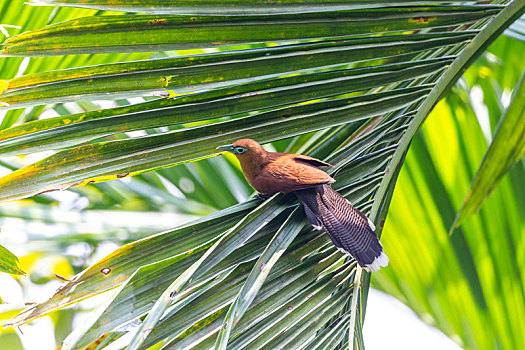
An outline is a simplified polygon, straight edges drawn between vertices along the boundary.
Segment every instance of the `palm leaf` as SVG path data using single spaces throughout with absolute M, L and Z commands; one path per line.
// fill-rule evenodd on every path
M 177 1 L 149 0 L 130 0 L 132 1 L 119 0 L 110 2 L 102 0 L 68 0 L 64 1 L 50 0 L 32 0 L 32 3 L 39 5 L 53 5 L 78 7 L 94 9 L 131 12 L 169 14 L 212 14 L 216 15 L 225 14 L 254 15 L 254 14 L 265 15 L 270 14 L 314 12 L 322 11 L 361 8 L 364 3 L 367 7 L 382 7 L 386 4 L 425 3 L 435 3 L 432 1 L 420 1 L 416 0 L 402 1 L 368 0 L 370 1 L 339 0 L 327 1 L 322 2 L 316 1 L 310 1 L 284 0 L 277 3 L 269 3 L 258 0 L 250 0 L 244 1 L 230 0 L 226 1 L 220 0 L 211 0 L 204 2 L 194 2 L 190 0 Z M 456 1 L 450 0 L 446 0 L 439 3 L 451 3 Z M 473 1 L 466 1 L 465 3 L 469 3 Z
M 460 226 L 466 219 L 479 210 L 486 198 L 504 174 L 517 162 L 525 155 L 525 73 L 521 78 L 516 87 L 509 106 L 504 115 L 501 119 L 495 132 L 494 139 L 476 175 L 473 180 L 472 185 L 467 193 L 463 204 L 458 213 L 450 230 L 453 234 L 454 229 Z
M 41 141 L 46 149 L 60 150 L 53 155 L 1 178 L 1 200 L 23 198 L 47 191 L 120 178 L 212 156 L 217 145 L 245 136 L 267 142 L 314 132 L 320 143 L 307 152 L 326 159 L 335 165 L 337 189 L 382 228 L 397 176 L 409 144 L 428 113 L 465 70 L 501 32 L 525 11 L 525 5 L 516 0 L 500 5 L 421 5 L 378 7 L 378 3 L 299 15 L 303 7 L 290 5 L 285 13 L 258 17 L 201 14 L 169 15 L 95 16 L 49 26 L 6 40 L 1 55 L 12 56 L 144 51 L 243 44 L 207 54 L 187 54 L 174 58 L 127 62 L 38 73 L 9 80 L 0 100 L 9 108 L 107 96 L 111 98 L 135 96 L 169 88 L 174 95 L 193 93 L 176 99 L 159 99 L 135 106 L 116 108 L 24 124 L 2 131 L 1 147 L 11 154 L 33 153 Z M 46 302 L 26 310 L 10 322 L 15 326 L 106 290 L 117 288 L 110 300 L 96 311 L 90 321 L 70 335 L 63 349 L 86 345 L 100 335 L 147 314 L 143 324 L 129 330 L 131 348 L 145 348 L 160 342 L 167 348 L 199 343 L 203 348 L 213 347 L 218 331 L 220 345 L 227 348 L 292 347 L 307 343 L 313 347 L 362 346 L 360 330 L 370 275 L 337 257 L 332 261 L 314 233 L 299 234 L 269 272 L 256 297 L 243 303 L 244 316 L 234 313 L 253 281 L 265 279 L 254 260 L 266 261 L 265 249 L 284 222 L 291 222 L 293 200 L 279 195 L 260 206 L 253 200 L 174 230 L 127 245 L 77 276 Z M 265 294 L 274 279 L 299 262 L 312 269 L 322 259 L 331 262 L 302 279 L 297 275 L 276 299 Z M 167 126 L 172 129 L 152 129 L 151 135 L 135 138 L 118 133 Z M 180 315 L 192 303 L 197 303 L 199 313 L 182 324 Z M 238 279 L 237 286 L 216 294 L 233 277 Z M 345 324 L 332 333 L 326 326 L 338 320 Z M 268 315 L 258 306 L 272 303 L 276 310 Z M 183 243 L 174 252 L 173 237 Z M 293 223 L 292 233 L 301 229 L 302 223 Z M 126 300 L 138 300 L 132 309 Z M 296 290 L 311 291 L 311 295 Z
M 524 174 L 523 162 L 516 164 L 500 182 L 479 212 L 470 218 L 450 237 L 448 231 L 462 202 L 487 148 L 487 142 L 478 124 L 472 103 L 466 98 L 468 91 L 456 87 L 453 94 L 438 104 L 419 134 L 414 140 L 400 175 L 385 228 L 384 245 L 392 250 L 390 262 L 392 268 L 373 275 L 373 286 L 393 295 L 406 304 L 428 323 L 440 329 L 465 348 L 489 348 L 496 344 L 502 348 L 520 347 L 524 340 L 517 322 L 525 313 L 523 301 L 523 269 L 517 248 L 522 240 L 525 208 L 522 181 Z M 472 260 L 471 269 L 466 269 L 465 256 Z M 494 85 L 492 94 L 497 96 L 498 86 Z M 510 48 L 514 43 L 508 42 Z
M 20 269 L 18 265 L 18 258 L 11 252 L 6 248 L 0 245 L 0 272 L 3 272 L 18 275 L 25 275 L 25 272 Z
M 295 13 L 282 15 L 269 15 L 256 18 L 248 16 L 202 16 L 150 15 L 91 17 L 82 18 L 45 27 L 39 30 L 24 33 L 5 41 L 0 56 L 31 56 L 94 53 L 152 51 L 159 51 L 229 45 L 237 43 L 255 43 L 261 41 L 286 41 L 312 39 L 323 39 L 346 36 L 396 31 L 425 29 L 470 23 L 497 13 L 500 6 L 484 5 L 470 6 L 398 7 L 350 10 L 326 11 L 315 13 L 303 13 L 299 18 Z
M 525 19 L 522 15 L 522 17 L 515 21 L 509 28 L 505 30 L 505 35 L 515 38 L 518 40 L 525 41 Z

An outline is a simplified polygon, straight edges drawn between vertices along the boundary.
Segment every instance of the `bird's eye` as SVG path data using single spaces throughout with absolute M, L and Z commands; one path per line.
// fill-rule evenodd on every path
M 235 150 L 237 154 L 241 154 L 247 151 L 248 150 L 242 147 L 236 147 Z

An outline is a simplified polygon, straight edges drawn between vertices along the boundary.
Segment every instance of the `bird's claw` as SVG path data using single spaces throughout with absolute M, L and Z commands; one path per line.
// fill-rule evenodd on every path
M 264 201 L 270 198 L 272 196 L 269 194 L 262 193 L 258 193 L 253 196 L 254 200 L 255 199 L 263 200 Z

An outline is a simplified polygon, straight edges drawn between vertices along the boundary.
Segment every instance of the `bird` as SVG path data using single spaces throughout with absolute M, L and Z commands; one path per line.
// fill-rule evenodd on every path
M 261 194 L 270 195 L 280 192 L 285 194 L 293 192 L 303 206 L 308 220 L 315 229 L 323 229 L 337 248 L 344 253 L 352 256 L 363 269 L 370 272 L 376 271 L 388 265 L 389 260 L 375 232 L 375 227 L 369 218 L 357 209 L 347 199 L 329 186 L 336 181 L 319 167 L 330 167 L 330 164 L 309 156 L 297 154 L 271 152 L 267 151 L 257 142 L 251 139 L 239 139 L 232 144 L 216 147 L 220 150 L 233 153 L 239 161 L 244 175 L 248 183 Z

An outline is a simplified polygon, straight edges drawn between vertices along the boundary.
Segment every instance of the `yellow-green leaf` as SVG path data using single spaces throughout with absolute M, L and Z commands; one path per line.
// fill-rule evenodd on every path
M 525 155 L 525 71 L 514 91 L 510 104 L 498 125 L 492 142 L 473 180 L 470 188 L 466 195 L 462 206 L 455 219 L 451 232 L 462 224 L 465 220 L 478 211 L 483 204 L 485 200 L 503 176 L 511 167 Z
M 16 275 L 24 275 L 27 274 L 18 267 L 18 258 L 14 254 L 4 247 L 0 245 L 0 271 Z

